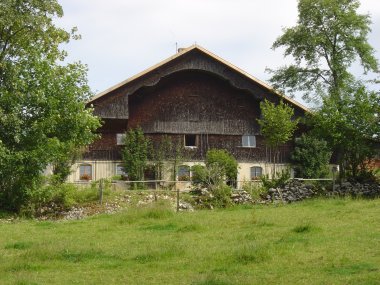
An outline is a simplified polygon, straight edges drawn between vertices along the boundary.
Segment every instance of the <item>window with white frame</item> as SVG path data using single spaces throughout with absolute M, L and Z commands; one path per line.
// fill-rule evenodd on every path
M 119 133 L 117 134 L 116 135 L 116 139 L 117 145 L 123 145 L 126 143 L 124 143 L 126 135 L 125 133 Z
M 242 138 L 242 146 L 245 147 L 256 147 L 256 137 L 253 135 L 243 135 Z
M 256 166 L 254 166 L 250 168 L 250 172 L 251 180 L 255 180 L 260 178 L 261 177 L 263 173 L 262 172 L 262 167 Z
M 79 179 L 85 181 L 93 180 L 92 179 L 92 165 L 90 164 L 83 164 L 79 165 Z

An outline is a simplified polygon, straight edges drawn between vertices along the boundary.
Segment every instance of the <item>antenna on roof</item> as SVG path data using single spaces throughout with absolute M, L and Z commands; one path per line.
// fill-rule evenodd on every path
M 179 43 L 175 42 L 175 51 L 177 54 L 178 50 L 178 44 Z

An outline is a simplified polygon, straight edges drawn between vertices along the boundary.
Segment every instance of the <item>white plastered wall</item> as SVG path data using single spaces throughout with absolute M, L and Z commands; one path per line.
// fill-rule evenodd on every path
M 71 175 L 67 179 L 68 182 L 79 182 L 80 180 L 79 168 L 81 164 L 90 164 L 92 167 L 92 180 L 98 180 L 102 178 L 108 178 L 112 177 L 116 175 L 116 170 L 117 166 L 123 162 L 121 161 L 102 161 L 82 160 L 84 161 L 79 161 L 72 166 L 72 171 Z M 238 184 L 237 186 L 239 190 L 245 181 L 251 181 L 251 167 L 262 167 L 262 175 L 268 175 L 271 179 L 273 168 L 273 164 L 267 163 L 243 162 L 245 163 L 238 163 L 238 174 L 237 178 Z M 169 163 L 165 163 L 165 168 L 167 173 L 163 176 L 164 180 L 172 180 L 172 168 Z M 190 166 L 197 165 L 204 165 L 204 162 L 189 161 L 185 161 L 177 165 L 186 165 Z M 288 164 L 276 164 L 276 172 L 280 172 L 290 167 Z M 182 183 L 179 189 L 185 189 L 189 187 L 186 183 Z M 291 175 L 293 178 L 293 171 L 291 168 Z
M 69 182 L 76 182 L 80 181 L 80 175 L 79 171 L 80 165 L 85 164 L 89 165 L 88 164 L 92 166 L 92 180 L 98 180 L 104 178 L 108 178 L 112 177 L 116 175 L 116 166 L 122 163 L 121 161 L 100 161 L 82 160 L 84 161 L 79 161 L 75 163 L 72 167 L 72 171 L 67 180 Z

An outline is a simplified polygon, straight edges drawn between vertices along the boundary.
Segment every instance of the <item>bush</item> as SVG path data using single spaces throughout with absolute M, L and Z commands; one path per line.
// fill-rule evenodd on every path
M 296 146 L 292 155 L 292 159 L 297 175 L 303 178 L 321 178 L 326 177 L 329 173 L 328 165 L 331 157 L 332 153 L 327 144 L 326 141 L 318 139 L 312 136 L 308 135 L 302 135 L 300 139 L 296 142 Z
M 262 185 L 254 182 L 249 181 L 245 181 L 244 183 L 243 181 L 242 189 L 250 194 L 253 200 L 258 200 L 267 193 L 267 189 Z
M 74 192 L 77 190 L 75 185 L 65 184 L 47 184 L 49 185 L 42 186 L 29 193 L 29 197 L 28 201 L 21 209 L 21 214 L 29 217 L 34 216 L 38 216 L 43 213 L 46 214 L 44 208 L 48 208 L 50 212 L 61 211 L 69 208 L 74 205 L 74 200 L 71 198 Z
M 99 201 L 99 181 L 93 181 L 89 187 L 79 187 L 75 185 L 67 183 L 53 183 L 57 181 L 52 176 L 44 185 L 30 192 L 28 196 L 29 197 L 28 201 L 21 209 L 21 214 L 29 217 L 49 214 L 55 215 L 62 211 L 68 210 L 69 209 L 76 205 Z M 108 196 L 111 192 L 110 188 L 111 182 L 108 180 L 104 180 L 103 197 Z
M 354 182 L 365 183 L 378 183 L 380 180 L 379 173 L 380 175 L 380 169 L 373 170 L 366 168 L 361 168 L 357 173 L 356 177 L 351 177 L 348 179 Z
M 198 186 L 201 187 L 207 187 L 208 181 L 208 173 L 205 166 L 201 165 L 193 165 L 191 168 L 192 176 L 191 178 L 193 183 Z
M 236 180 L 238 168 L 238 164 L 235 158 L 229 153 L 226 150 L 222 149 L 212 149 L 207 152 L 206 157 L 206 165 L 208 168 L 212 165 L 217 165 L 221 168 L 222 172 L 222 178 L 225 178 L 230 181 L 234 181 Z
M 232 189 L 230 186 L 223 184 L 217 186 L 211 187 L 211 192 L 213 195 L 213 197 L 210 202 L 211 202 L 212 206 L 218 208 L 225 208 L 231 205 L 232 204 L 231 197 Z
M 268 175 L 265 175 L 261 176 L 261 181 L 265 190 L 269 190 L 271 188 L 280 188 L 284 187 L 290 178 L 290 170 L 288 169 L 284 170 L 282 170 L 281 173 L 277 173 L 276 178 L 272 179 L 269 179 Z

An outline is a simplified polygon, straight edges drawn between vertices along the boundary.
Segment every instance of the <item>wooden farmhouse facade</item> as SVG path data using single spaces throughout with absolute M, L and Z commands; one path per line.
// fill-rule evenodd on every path
M 164 135 L 184 147 L 185 154 L 182 164 L 189 166 L 204 161 L 206 153 L 209 149 L 226 149 L 239 161 L 239 172 L 237 180 L 244 181 L 250 180 L 264 174 L 270 174 L 271 158 L 271 151 L 265 144 L 257 120 L 260 116 L 260 102 L 265 99 L 277 103 L 282 99 L 294 109 L 295 116 L 302 117 L 309 110 L 294 100 L 277 93 L 269 86 L 196 44 L 188 48 L 179 50 L 177 54 L 97 95 L 87 105 L 94 107 L 94 113 L 102 118 L 104 124 L 99 130 L 100 138 L 89 147 L 82 160 L 77 162 L 74 166 L 70 181 L 80 181 L 86 174 L 93 180 L 114 176 L 122 173 L 122 161 L 121 150 L 123 146 L 123 135 L 128 129 L 141 127 L 145 135 L 151 139 L 157 148 Z M 290 155 L 294 145 L 294 139 L 280 148 L 279 163 L 280 167 L 289 163 Z

